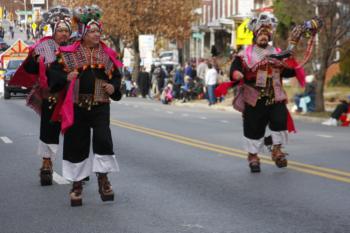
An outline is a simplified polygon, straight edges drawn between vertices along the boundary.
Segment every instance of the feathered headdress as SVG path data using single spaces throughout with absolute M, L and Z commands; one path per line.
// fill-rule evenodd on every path
M 56 30 L 58 25 L 62 23 L 63 23 L 68 27 L 70 32 L 71 32 L 71 19 L 72 15 L 70 10 L 68 8 L 61 6 L 57 6 L 53 8 L 46 12 L 42 15 L 43 21 L 42 23 L 46 25 L 47 24 L 49 24 L 51 27 L 54 34 Z
M 73 17 L 74 21 L 76 21 L 78 25 L 78 32 L 80 37 L 83 37 L 93 24 L 97 25 L 100 30 L 102 30 L 102 25 L 100 21 L 100 20 L 102 16 L 102 10 L 96 5 L 92 5 L 90 6 L 78 7 L 73 10 Z

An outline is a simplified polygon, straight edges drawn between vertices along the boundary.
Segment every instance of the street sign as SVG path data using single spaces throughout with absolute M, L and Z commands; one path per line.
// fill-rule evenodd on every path
M 154 35 L 139 35 L 139 45 L 140 53 L 143 54 L 148 52 L 149 51 L 153 51 L 155 46 L 155 39 Z
M 155 39 L 154 35 L 139 35 L 139 48 L 141 61 L 141 65 L 145 67 L 146 67 L 147 70 L 150 70 L 151 68 L 152 63 L 153 59 L 153 52 L 155 45 Z
M 248 29 L 248 27 L 249 19 L 245 19 L 239 27 L 238 25 L 237 32 L 236 45 L 248 45 L 252 44 L 253 36 L 253 32 Z
M 41 7 L 33 7 L 33 22 L 36 22 L 40 20 L 41 14 Z
M 34 4 L 45 4 L 45 0 L 31 0 L 31 4 L 33 5 Z
M 192 34 L 192 38 L 202 40 L 203 38 L 203 34 L 200 32 L 195 32 L 193 33 Z

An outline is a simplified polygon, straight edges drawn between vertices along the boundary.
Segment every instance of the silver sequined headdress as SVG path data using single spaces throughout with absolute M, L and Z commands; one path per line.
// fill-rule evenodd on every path
M 253 31 L 254 37 L 257 37 L 262 30 L 268 31 L 269 33 L 270 40 L 271 40 L 274 32 L 275 32 L 278 22 L 276 18 L 275 18 L 273 14 L 265 12 L 263 12 L 256 16 L 252 17 L 249 22 L 248 25 L 249 30 Z
M 43 19 L 43 24 L 49 24 L 51 27 L 54 35 L 59 25 L 63 23 L 64 24 L 66 25 L 70 32 L 71 34 L 71 19 L 72 15 L 70 10 L 68 8 L 61 6 L 57 6 L 53 8 L 52 8 L 47 12 L 46 12 L 42 15 Z

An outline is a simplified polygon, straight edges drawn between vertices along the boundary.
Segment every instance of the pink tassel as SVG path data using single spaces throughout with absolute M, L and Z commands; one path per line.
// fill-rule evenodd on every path
M 48 86 L 46 74 L 46 68 L 44 62 L 44 58 L 40 56 L 39 59 L 39 83 L 40 87 L 45 89 L 49 87 Z
M 76 79 L 78 77 L 74 77 L 71 82 L 68 89 L 67 93 L 60 112 L 61 118 L 61 133 L 63 134 L 73 125 L 74 121 L 74 106 L 73 95 Z

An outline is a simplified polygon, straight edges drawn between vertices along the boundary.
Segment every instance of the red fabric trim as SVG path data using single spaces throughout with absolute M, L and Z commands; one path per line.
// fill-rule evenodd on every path
M 55 108 L 51 118 L 51 121 L 58 122 L 62 120 L 60 114 L 61 109 L 63 105 L 64 99 L 65 101 L 66 89 L 62 89 L 64 90 L 60 91 L 57 102 L 55 106 Z
M 9 85 L 14 86 L 23 86 L 28 88 L 32 88 L 35 84 L 37 81 L 37 75 L 33 74 L 30 74 L 25 71 L 24 66 L 28 61 L 30 54 L 21 65 L 17 70 L 9 82 Z
M 287 129 L 289 133 L 293 132 L 296 133 L 296 129 L 294 123 L 294 122 L 291 115 L 289 111 L 287 109 Z
M 28 61 L 31 56 L 33 56 L 33 52 L 36 47 L 41 43 L 52 38 L 51 36 L 46 36 L 48 37 L 45 37 L 36 42 L 33 46 L 29 47 L 29 52 L 27 57 L 21 65 L 17 70 L 9 82 L 9 85 L 18 86 L 23 86 L 28 88 L 32 88 L 36 83 L 38 79 L 38 76 L 34 74 L 30 74 L 25 71 L 24 66 Z
M 294 68 L 296 73 L 296 77 L 301 87 L 305 87 L 306 82 L 305 78 L 306 78 L 305 72 L 303 68 L 304 67 L 300 67 L 297 61 L 293 58 L 289 58 L 284 61 L 289 67 Z

